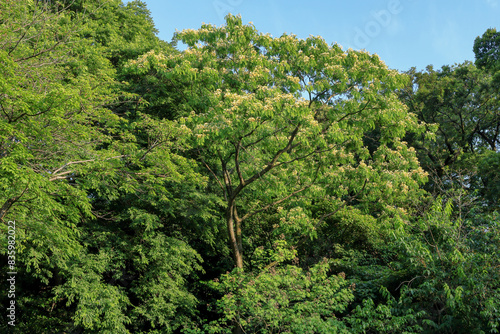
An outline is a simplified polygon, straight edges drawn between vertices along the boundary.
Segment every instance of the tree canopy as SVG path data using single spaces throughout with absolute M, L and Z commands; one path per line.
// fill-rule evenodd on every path
M 15 305 L 15 318 L 0 324 L 1 332 L 74 333 L 496 333 L 500 322 L 499 267 L 500 114 L 498 88 L 498 33 L 492 27 L 474 41 L 475 61 L 405 73 L 389 69 L 377 54 L 330 45 L 319 36 L 302 39 L 288 33 L 275 38 L 229 13 L 223 26 L 204 24 L 198 29 L 177 31 L 171 44 L 159 39 L 147 6 L 142 1 L 27 1 L 0 1 L 0 229 L 3 233 L 0 265 L 3 273 L 16 272 L 14 281 L 0 296 L 1 305 Z

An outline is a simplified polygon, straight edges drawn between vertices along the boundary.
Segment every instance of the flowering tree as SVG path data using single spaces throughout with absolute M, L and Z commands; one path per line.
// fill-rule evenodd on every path
M 371 209 L 380 212 L 402 212 L 401 207 L 425 177 L 412 150 L 401 139 L 408 129 L 419 131 L 416 119 L 398 99 L 394 92 L 405 84 L 406 77 L 389 68 L 375 55 L 351 50 L 345 51 L 338 45 L 329 46 L 321 37 L 312 37 L 302 40 L 293 35 L 284 35 L 278 38 L 257 32 L 253 25 L 243 25 L 240 17 L 228 16 L 226 26 L 203 25 L 200 30 L 183 30 L 176 38 L 188 45 L 187 51 L 167 56 L 152 52 L 129 64 L 129 74 L 154 74 L 158 80 L 157 88 L 167 87 L 176 104 L 178 118 L 193 130 L 197 159 L 218 187 L 217 193 L 224 204 L 229 241 L 237 268 L 244 268 L 243 245 L 244 224 L 252 217 L 277 207 L 283 213 L 280 223 L 275 226 L 276 231 L 286 234 L 298 229 L 302 235 L 314 236 L 317 225 L 332 215 L 347 210 L 368 214 Z M 304 203 L 326 198 L 331 204 L 329 212 L 315 215 L 297 207 L 297 201 Z

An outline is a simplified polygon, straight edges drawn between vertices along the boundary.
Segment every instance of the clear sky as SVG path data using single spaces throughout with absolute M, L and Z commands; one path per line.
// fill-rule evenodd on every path
M 331 0 L 327 1 L 313 0 L 186 0 L 143 0 L 148 6 L 159 32 L 159 37 L 167 41 L 171 40 L 175 30 L 198 29 L 203 22 L 221 26 L 227 13 L 240 14 L 244 23 L 252 22 L 259 31 L 278 37 L 284 33 L 292 33 L 301 38 L 306 38 L 310 35 L 321 36 L 329 43 L 339 43 L 343 48 L 364 49 L 371 53 L 377 53 L 389 67 L 403 71 L 413 66 L 420 70 L 431 64 L 436 68 L 469 60 L 474 61 L 474 55 L 472 50 L 474 39 L 482 34 L 489 28 L 500 28 L 500 0 L 373 0 Z

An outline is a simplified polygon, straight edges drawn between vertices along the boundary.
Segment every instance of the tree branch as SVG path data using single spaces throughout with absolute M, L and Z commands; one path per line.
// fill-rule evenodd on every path
M 274 135 L 280 132 L 285 129 L 287 128 L 285 127 L 278 129 L 275 131 L 265 136 L 264 136 L 253 142 L 243 146 L 245 149 L 256 144 L 257 144 L 262 141 L 269 137 Z M 244 137 L 246 137 L 250 134 L 248 134 Z M 254 131 L 250 132 L 253 133 Z
M 65 172 L 60 173 L 56 175 L 55 175 L 48 180 L 51 181 L 55 181 L 53 180 L 64 179 L 68 177 L 65 175 L 71 174 L 75 171 L 67 171 Z
M 368 105 L 369 105 L 370 101 L 367 101 L 364 106 L 360 109 L 354 112 L 350 113 L 347 114 L 340 118 L 340 119 L 336 121 L 337 123 L 342 121 L 343 120 L 347 117 L 350 116 L 355 115 L 364 111 Z
M 8 199 L 3 205 L 0 209 L 0 219 L 3 223 L 3 219 L 7 213 L 14 203 L 15 203 L 24 195 L 27 190 L 29 186 L 29 184 L 22 192 L 21 194 L 15 197 Z
M 221 182 L 217 176 L 208 165 L 204 160 L 205 159 L 201 158 L 201 161 L 214 177 L 217 182 L 221 188 L 221 191 L 222 189 L 224 196 L 224 198 L 227 202 L 227 193 L 224 187 Z
M 94 159 L 87 159 L 89 160 L 85 160 L 69 162 L 66 164 L 57 169 L 51 173 L 52 175 L 57 176 L 58 171 L 59 172 L 68 166 L 75 164 L 79 164 L 88 162 L 92 162 L 96 160 Z
M 276 201 L 269 204 L 262 208 L 246 214 L 241 218 L 241 222 L 257 214 L 267 210 L 274 206 L 279 204 L 283 202 L 301 192 L 307 189 L 312 186 L 313 183 L 312 183 L 299 189 L 280 199 Z
M 261 177 L 274 168 L 277 161 L 282 154 L 289 150 L 293 143 L 295 139 L 300 128 L 300 125 L 297 125 L 291 134 L 288 142 L 286 146 L 275 154 L 273 158 L 261 171 L 256 173 L 252 176 L 246 180 L 236 188 L 234 192 L 234 197 L 246 186 L 250 184 Z
M 88 162 L 92 162 L 96 160 L 97 159 L 90 159 L 86 160 L 76 161 L 69 162 L 55 170 L 51 173 L 52 177 L 52 178 L 49 179 L 50 181 L 60 179 L 62 178 L 60 176 L 66 175 L 70 173 L 72 173 L 72 171 L 67 171 L 62 173 L 58 173 L 62 170 L 67 167 L 71 165 L 78 164 L 80 164 Z M 119 155 L 121 156 L 116 156 L 104 159 L 108 160 L 120 158 L 128 156 L 129 155 Z
M 242 174 L 240 167 L 240 163 L 239 159 L 241 144 L 241 139 L 236 143 L 235 148 L 235 164 L 239 180 L 240 180 L 240 186 L 243 187 L 245 186 L 245 181 Z

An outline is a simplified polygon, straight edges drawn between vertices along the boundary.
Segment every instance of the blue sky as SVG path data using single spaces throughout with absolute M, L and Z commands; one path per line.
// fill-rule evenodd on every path
M 296 34 L 299 38 L 306 38 L 310 35 L 321 36 L 329 43 L 338 43 L 344 48 L 365 49 L 371 53 L 377 53 L 389 67 L 404 71 L 414 66 L 421 70 L 431 63 L 435 68 L 474 59 L 474 55 L 472 50 L 474 39 L 482 34 L 489 28 L 500 28 L 500 0 L 470 0 L 466 1 L 436 0 L 359 0 L 349 1 L 331 0 L 327 1 L 311 0 L 302 1 L 290 0 L 175 0 L 143 0 L 147 5 L 163 40 L 170 41 L 175 30 L 196 29 L 204 22 L 219 26 L 223 24 L 226 13 L 241 14 L 244 23 L 252 22 L 259 31 L 280 37 L 284 32 Z

